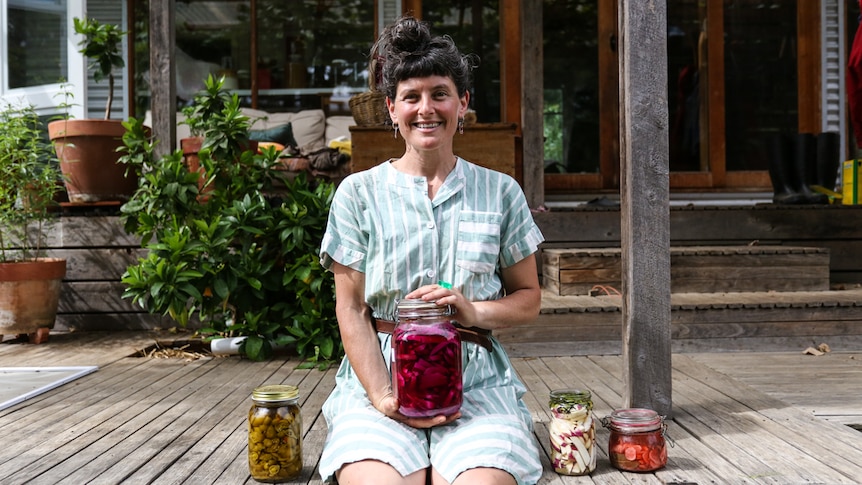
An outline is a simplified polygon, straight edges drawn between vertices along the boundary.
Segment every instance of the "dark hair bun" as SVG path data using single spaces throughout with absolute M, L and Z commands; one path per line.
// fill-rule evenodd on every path
M 464 96 L 471 87 L 471 71 L 477 59 L 473 56 L 465 56 L 461 54 L 451 37 L 432 35 L 430 25 L 407 15 L 385 28 L 381 35 L 371 50 L 370 73 L 373 73 L 374 89 L 378 89 L 390 98 L 394 98 L 398 83 L 407 79 L 437 75 L 449 77 L 456 86 L 459 96 Z
M 432 38 L 430 30 L 427 24 L 420 22 L 414 18 L 406 17 L 401 19 L 396 23 L 392 25 L 389 34 L 389 45 L 390 53 L 397 56 L 403 53 L 411 53 L 421 52 L 427 49 Z

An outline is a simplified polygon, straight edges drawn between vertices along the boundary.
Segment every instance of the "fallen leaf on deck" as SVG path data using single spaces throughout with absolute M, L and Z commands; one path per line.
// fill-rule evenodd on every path
M 821 356 L 825 353 L 813 347 L 809 347 L 802 353 L 810 355 Z

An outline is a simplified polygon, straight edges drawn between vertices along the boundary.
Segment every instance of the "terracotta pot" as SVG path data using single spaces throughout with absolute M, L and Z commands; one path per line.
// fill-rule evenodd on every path
M 180 139 L 180 144 L 184 159 L 189 171 L 193 172 L 197 171 L 200 175 L 198 182 L 200 193 L 198 199 L 203 202 L 208 199 L 207 192 L 213 191 L 212 187 L 203 188 L 206 181 L 206 175 L 203 167 L 201 166 L 198 154 L 204 142 L 204 137 L 197 136 Z M 259 142 L 250 139 L 248 149 L 257 151 L 259 147 Z
M 36 260 L 0 263 L 0 335 L 31 334 L 42 328 L 53 328 L 58 307 L 61 283 L 66 273 L 66 260 L 55 258 L 40 258 Z
M 127 166 L 117 162 L 120 155 L 116 150 L 123 145 L 121 139 L 126 130 L 119 120 L 91 120 L 59 120 L 50 122 L 48 126 L 50 138 L 53 142 L 65 180 L 66 188 L 71 203 L 83 203 L 105 201 L 126 201 L 133 195 L 137 187 L 137 179 L 132 169 L 126 176 Z

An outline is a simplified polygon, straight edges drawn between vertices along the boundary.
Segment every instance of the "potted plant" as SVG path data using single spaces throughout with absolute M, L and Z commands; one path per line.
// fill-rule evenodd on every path
M 245 148 L 252 150 L 257 150 L 257 143 L 248 139 L 248 123 L 237 124 L 228 119 L 228 125 L 217 126 L 218 117 L 222 116 L 225 109 L 231 102 L 232 98 L 228 91 L 224 88 L 224 77 L 217 78 L 210 74 L 205 81 L 204 89 L 195 95 L 191 104 L 183 108 L 182 112 L 185 118 L 182 123 L 188 125 L 191 137 L 180 139 L 180 145 L 184 159 L 190 170 L 200 172 L 199 187 L 202 191 L 206 180 L 204 169 L 200 164 L 199 153 L 202 148 L 216 148 L 215 157 L 227 160 L 237 156 Z M 225 137 L 231 137 L 241 142 L 242 146 L 237 145 L 236 149 L 230 154 L 227 150 L 231 145 L 225 141 Z M 238 129 L 241 133 L 223 133 L 225 128 L 230 129 Z
M 6 103 L 0 110 L 0 335 L 28 335 L 32 343 L 44 342 L 54 324 L 58 306 L 61 282 L 66 272 L 66 260 L 44 257 L 46 231 L 53 217 L 48 210 L 55 204 L 54 197 L 59 188 L 60 175 L 52 147 L 44 135 L 43 125 L 32 106 L 16 107 Z
M 239 350 L 248 357 L 257 360 L 267 359 L 275 346 L 293 347 L 308 364 L 327 364 L 343 355 L 334 310 L 334 277 L 319 264 L 318 253 L 334 188 L 333 183 L 308 180 L 303 174 L 292 179 L 281 176 L 277 150 L 268 147 L 259 152 L 249 146 L 249 119 L 241 113 L 237 96 L 229 96 L 209 81 L 210 87 L 195 98 L 196 102 L 213 110 L 189 110 L 189 124 L 205 137 L 198 155 L 202 171 L 191 170 L 179 150 L 155 161 L 140 120 L 128 120 L 123 161 L 131 164 L 139 176 L 139 189 L 120 209 L 126 231 L 138 235 L 150 254 L 128 269 L 121 279 L 126 287 L 124 297 L 130 298 L 149 312 L 169 315 L 182 326 L 195 324 L 204 337 L 244 337 Z M 200 193 L 206 192 L 206 203 L 199 202 Z
M 66 179 L 66 186 L 70 202 L 83 203 L 116 200 L 126 201 L 136 189 L 137 181 L 118 161 L 117 149 L 122 146 L 121 139 L 125 130 L 120 120 L 111 120 L 110 116 L 115 82 L 113 72 L 114 68 L 124 68 L 124 62 L 121 54 L 122 38 L 127 33 L 115 25 L 102 23 L 90 18 L 83 20 L 74 17 L 75 32 L 83 35 L 80 52 L 90 60 L 89 68 L 93 70 L 93 77 L 96 83 L 108 78 L 108 96 L 104 120 L 86 119 L 77 120 L 65 118 L 49 123 L 49 132 Z

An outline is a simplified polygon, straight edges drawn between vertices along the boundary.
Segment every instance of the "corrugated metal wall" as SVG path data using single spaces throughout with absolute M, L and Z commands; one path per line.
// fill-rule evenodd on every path
M 845 85 L 845 26 L 844 22 L 846 14 L 843 0 L 822 0 L 821 5 L 821 43 L 822 49 L 821 62 L 821 131 L 840 132 L 842 140 L 841 146 L 846 146 L 845 140 L 846 120 L 844 99 Z
M 126 2 L 118 0 L 87 0 L 87 16 L 103 23 L 110 23 L 118 25 L 124 30 L 128 30 L 126 23 Z M 108 96 L 108 83 L 107 78 L 98 83 L 93 80 L 92 72 L 88 72 L 88 81 L 86 105 L 87 117 L 97 119 L 103 118 Z M 114 95 L 110 119 L 125 120 L 128 116 L 127 104 L 125 100 L 127 89 L 127 69 L 114 71 L 115 81 Z M 128 37 L 126 37 L 123 44 L 124 52 L 127 48 Z
M 378 18 L 377 21 L 378 29 L 381 30 L 387 25 L 398 19 L 402 14 L 402 4 L 401 0 L 378 0 L 377 9 Z

